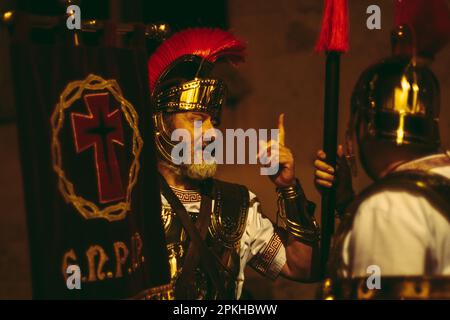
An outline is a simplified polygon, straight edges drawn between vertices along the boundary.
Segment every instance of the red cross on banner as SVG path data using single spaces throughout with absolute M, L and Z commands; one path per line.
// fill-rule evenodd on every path
M 80 153 L 92 147 L 94 148 L 98 190 L 99 198 L 100 203 L 106 203 L 123 199 L 125 195 L 123 188 L 120 170 L 115 152 L 114 143 L 123 146 L 124 141 L 123 134 L 121 110 L 119 108 L 109 113 L 109 103 L 110 105 L 109 93 L 99 93 L 97 94 L 88 94 L 83 97 L 89 114 L 72 113 L 71 117 L 75 144 L 76 152 Z

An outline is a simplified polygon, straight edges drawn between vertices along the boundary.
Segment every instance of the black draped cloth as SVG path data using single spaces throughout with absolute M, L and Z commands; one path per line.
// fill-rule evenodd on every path
M 37 30 L 23 17 L 14 27 L 11 48 L 19 133 L 32 268 L 33 294 L 34 298 L 133 298 L 148 290 L 168 283 L 169 279 L 163 229 L 160 216 L 160 196 L 157 176 L 147 78 L 146 53 L 143 29 L 137 26 L 130 35 L 130 42 L 122 41 L 121 46 L 116 45 L 119 39 L 113 25 L 93 36 L 79 33 L 76 42 L 74 33 L 66 29 Z M 78 290 L 77 277 L 81 284 Z

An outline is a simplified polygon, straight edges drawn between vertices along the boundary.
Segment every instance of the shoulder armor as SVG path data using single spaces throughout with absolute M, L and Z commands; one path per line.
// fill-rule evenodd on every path
M 244 186 L 218 180 L 214 180 L 213 192 L 214 202 L 214 210 L 211 218 L 210 231 L 213 238 L 227 248 L 234 248 L 239 242 L 245 230 L 249 205 L 249 194 L 248 189 Z
M 408 191 L 419 194 L 424 197 L 438 208 L 441 214 L 449 221 L 450 221 L 450 186 L 450 179 L 441 175 L 419 170 L 407 170 L 392 173 L 368 187 L 362 192 L 348 208 L 344 217 L 333 239 L 333 247 L 328 265 L 329 274 L 333 279 L 347 277 L 343 272 L 348 271 L 348 266 L 346 266 L 342 260 L 342 253 L 345 237 L 352 228 L 355 215 L 361 203 L 371 196 L 379 192 L 387 189 L 391 191 L 399 190 Z
M 392 173 L 387 176 L 366 189 L 349 208 L 352 214 L 356 211 L 358 206 L 367 198 L 380 191 L 387 189 L 394 191 L 399 190 L 404 190 L 419 194 L 423 196 L 437 207 L 446 218 L 450 221 L 450 199 L 448 195 L 450 192 L 450 179 L 447 178 L 441 175 L 419 170 L 407 170 Z

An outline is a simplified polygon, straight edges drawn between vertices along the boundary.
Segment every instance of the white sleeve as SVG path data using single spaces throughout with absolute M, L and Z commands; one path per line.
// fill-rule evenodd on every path
M 432 242 L 428 216 L 434 209 L 425 198 L 402 191 L 385 191 L 374 195 L 364 201 L 360 206 L 356 214 L 352 230 L 348 249 L 350 266 L 353 276 L 367 276 L 367 268 L 372 265 L 380 266 L 381 275 L 412 275 L 425 274 L 427 254 Z
M 281 240 L 275 230 L 272 222 L 262 214 L 260 202 L 253 193 L 250 192 L 250 205 L 247 219 L 247 223 L 245 231 L 241 240 L 241 259 L 245 264 L 249 263 L 255 270 L 272 279 L 276 279 L 286 262 L 286 252 Z

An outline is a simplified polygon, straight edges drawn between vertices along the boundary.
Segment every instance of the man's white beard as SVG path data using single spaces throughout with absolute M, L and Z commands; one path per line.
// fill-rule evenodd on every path
M 181 169 L 181 173 L 182 175 L 194 180 L 204 180 L 208 178 L 210 178 L 214 176 L 217 170 L 217 165 L 216 163 L 206 164 L 208 163 L 204 163 L 200 164 L 183 164 L 180 169 Z
M 165 167 L 168 168 L 176 174 L 180 176 L 187 177 L 194 180 L 204 180 L 208 178 L 212 178 L 216 174 L 218 165 L 215 163 L 188 164 L 176 165 L 168 162 L 164 159 L 160 159 L 160 163 Z

